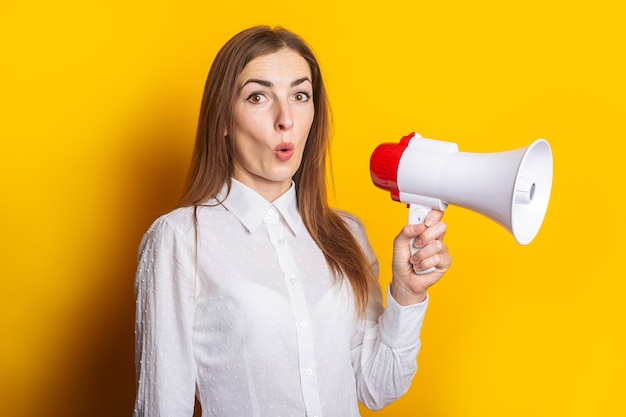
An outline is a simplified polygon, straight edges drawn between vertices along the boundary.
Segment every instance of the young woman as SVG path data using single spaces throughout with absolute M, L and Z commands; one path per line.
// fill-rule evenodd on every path
M 433 211 L 424 225 L 407 225 L 394 240 L 392 275 L 385 309 L 377 279 L 378 265 L 359 219 L 328 207 L 326 191 L 326 160 L 329 138 L 329 111 L 319 66 L 310 48 L 298 36 L 281 28 L 253 27 L 234 36 L 219 52 L 211 68 L 204 93 L 189 177 L 178 208 L 155 221 L 141 242 L 136 280 L 136 356 L 138 387 L 134 416 L 192 417 L 196 395 L 204 416 L 236 417 L 249 416 L 359 416 L 358 402 L 378 410 L 407 392 L 416 369 L 416 358 L 420 345 L 419 334 L 427 302 L 427 289 L 442 277 L 452 261 L 442 240 L 446 229 L 441 212 Z M 411 256 L 410 242 L 413 237 L 420 250 Z M 420 276 L 414 272 L 434 266 L 435 271 Z

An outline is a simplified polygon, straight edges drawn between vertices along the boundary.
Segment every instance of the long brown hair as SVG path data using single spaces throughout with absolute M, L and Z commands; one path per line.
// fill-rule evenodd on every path
M 257 26 L 242 31 L 229 40 L 218 53 L 209 72 L 202 101 L 195 144 L 189 174 L 177 207 L 196 207 L 217 196 L 225 183 L 230 190 L 234 144 L 225 132 L 232 131 L 234 102 L 237 92 L 236 80 L 247 63 L 256 58 L 288 48 L 300 54 L 307 62 L 311 70 L 315 114 L 303 154 L 302 163 L 293 178 L 295 184 L 298 206 L 306 228 L 323 253 L 332 272 L 339 279 L 347 279 L 352 286 L 357 310 L 360 314 L 364 314 L 369 292 L 375 280 L 374 272 L 361 247 L 340 215 L 329 207 L 327 198 L 326 167 L 330 138 L 330 111 L 318 61 L 311 49 L 300 37 L 283 28 L 271 28 L 267 26 Z

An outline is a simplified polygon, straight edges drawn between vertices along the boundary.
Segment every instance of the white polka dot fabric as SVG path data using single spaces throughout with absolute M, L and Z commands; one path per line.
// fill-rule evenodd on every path
M 308 233 L 298 213 L 294 188 L 272 203 L 233 179 L 232 190 L 223 204 L 197 208 L 197 240 L 192 208 L 178 209 L 158 219 L 145 235 L 140 246 L 135 288 L 137 304 L 136 330 L 137 393 L 134 417 L 189 417 L 193 416 L 194 396 L 198 396 L 204 416 L 228 417 L 311 416 L 349 417 L 359 415 L 357 400 L 373 409 L 381 408 L 407 391 L 416 370 L 416 357 L 420 346 L 419 335 L 427 302 L 408 307 L 399 306 L 388 293 L 387 309 L 383 310 L 381 288 L 371 294 L 366 319 L 356 317 L 350 284 L 334 280 L 321 252 Z M 376 262 L 361 222 L 346 214 L 346 219 L 374 266 Z

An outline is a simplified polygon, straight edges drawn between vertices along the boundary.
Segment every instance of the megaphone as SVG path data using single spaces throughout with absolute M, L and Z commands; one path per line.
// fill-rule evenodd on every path
M 543 139 L 536 140 L 528 147 L 510 151 L 491 153 L 476 153 L 458 152 L 458 146 L 454 143 L 424 138 L 414 132 L 401 139 L 399 143 L 383 143 L 374 150 L 370 160 L 370 171 L 373 182 L 378 187 L 390 192 L 392 199 L 409 205 L 409 223 L 415 224 L 422 223 L 431 209 L 445 210 L 449 204 L 457 205 L 484 215 L 506 228 L 520 245 L 527 245 L 534 239 L 543 222 L 551 193 L 553 170 L 552 152 L 548 142 Z

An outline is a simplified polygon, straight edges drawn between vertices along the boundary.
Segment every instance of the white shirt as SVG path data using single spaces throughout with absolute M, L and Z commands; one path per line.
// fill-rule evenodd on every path
M 332 275 L 322 253 L 310 236 L 298 212 L 294 187 L 272 203 L 234 179 L 231 192 L 222 205 L 197 208 L 197 245 L 192 207 L 177 209 L 156 220 L 141 241 L 135 287 L 137 304 L 136 329 L 137 393 L 134 417 L 192 417 L 196 392 L 205 416 L 234 417 L 314 416 L 339 417 L 359 416 L 357 400 L 372 409 L 379 409 L 406 393 L 416 371 L 416 358 L 420 345 L 419 335 L 427 302 L 405 307 L 398 305 L 389 294 L 384 312 L 380 287 L 371 294 L 365 319 L 357 318 L 350 284 L 339 284 Z M 377 263 L 361 223 L 346 214 L 345 219 L 376 269 Z

